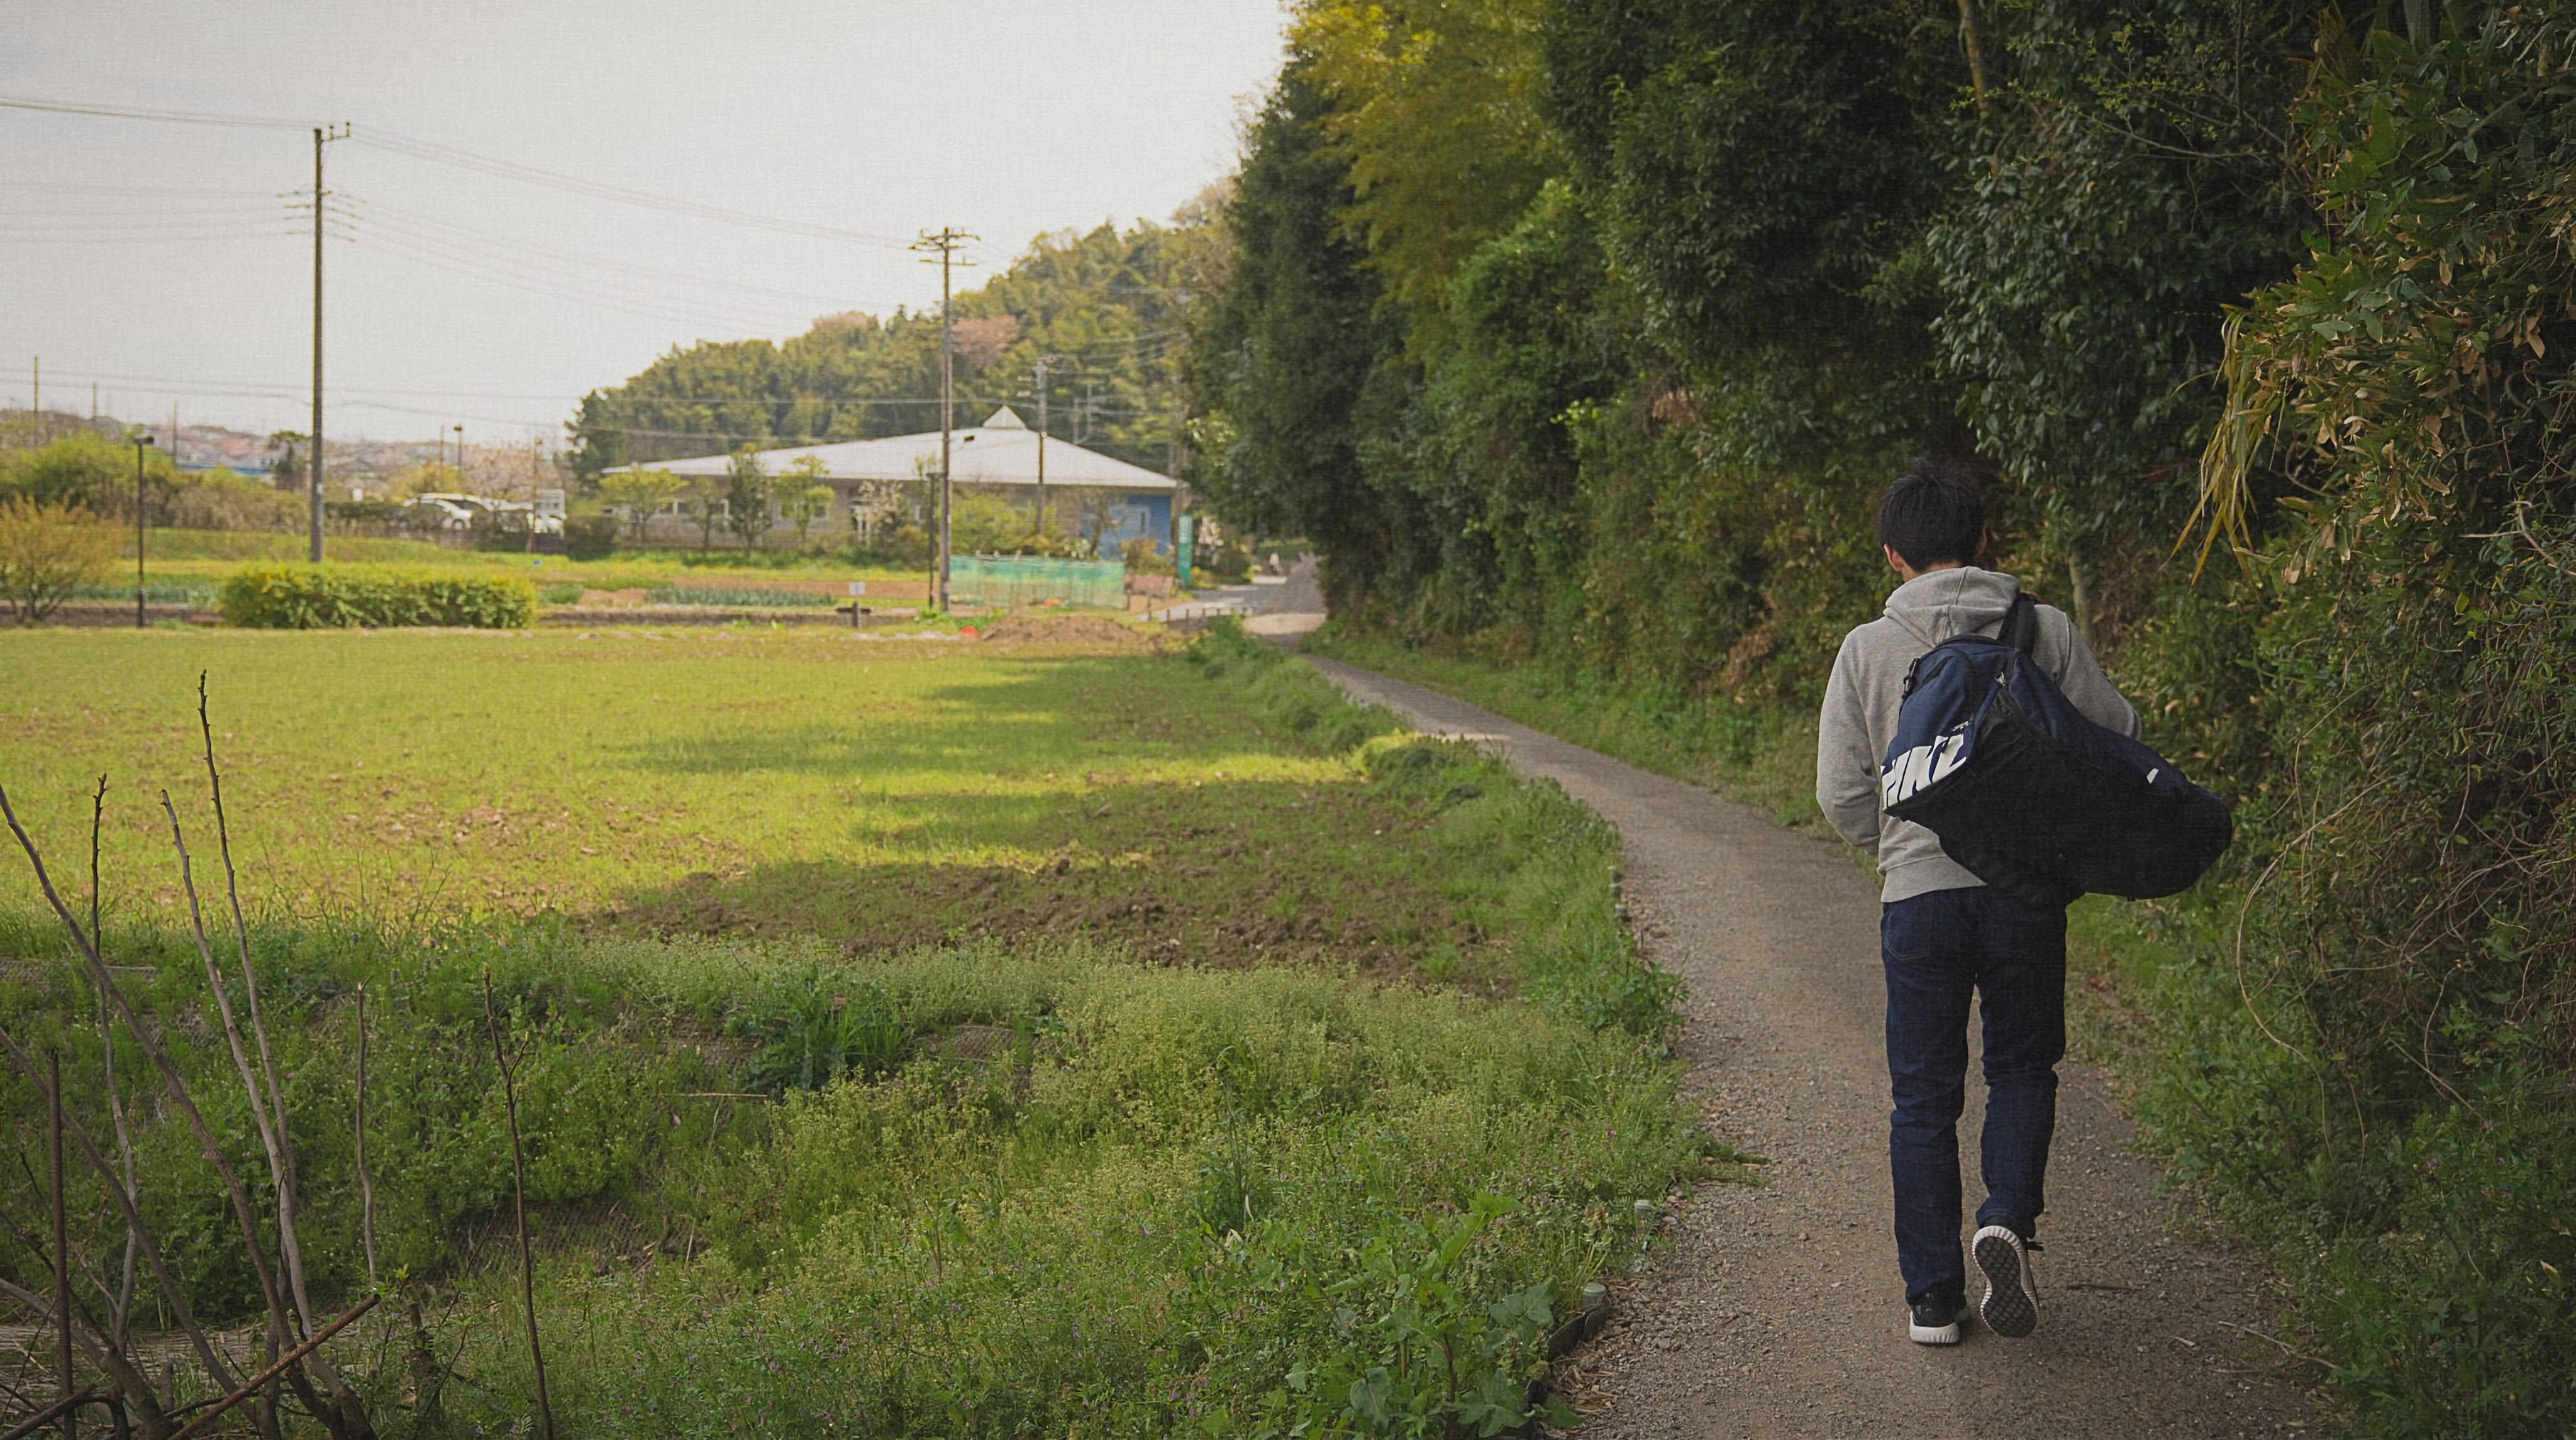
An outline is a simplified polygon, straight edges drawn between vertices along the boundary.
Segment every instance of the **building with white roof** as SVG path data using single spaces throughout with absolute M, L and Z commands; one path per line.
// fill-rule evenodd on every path
M 1050 515 L 1094 538 L 1105 555 L 1127 540 L 1142 537 L 1162 548 L 1169 546 L 1176 480 L 1050 435 L 1043 442 L 1045 504 Z M 819 463 L 818 482 L 834 490 L 833 523 L 867 530 L 904 495 L 897 487 L 937 479 L 942 435 L 936 432 L 759 451 L 754 459 L 771 476 L 788 474 L 809 459 Z M 1026 510 L 1038 503 L 1040 437 L 1005 406 L 977 426 L 951 431 L 951 474 L 957 488 L 999 496 Z M 732 456 L 719 455 L 620 468 L 658 470 L 682 476 L 721 477 L 730 471 Z

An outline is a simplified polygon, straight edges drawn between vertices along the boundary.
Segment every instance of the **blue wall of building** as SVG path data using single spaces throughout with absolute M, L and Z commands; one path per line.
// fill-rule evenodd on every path
M 1170 551 L 1171 497 L 1168 492 L 1120 495 L 1111 506 L 1109 527 L 1098 539 L 1099 551 L 1103 556 L 1111 555 L 1128 540 L 1141 537 L 1152 541 L 1157 554 Z

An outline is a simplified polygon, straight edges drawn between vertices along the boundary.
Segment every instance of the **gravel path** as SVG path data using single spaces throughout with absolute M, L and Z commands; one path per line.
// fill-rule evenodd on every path
M 1618 1285 L 1621 1318 L 1576 1356 L 1568 1390 L 1588 1413 L 1585 1437 L 2028 1437 L 2223 1437 L 2317 1433 L 2326 1423 L 2316 1400 L 2281 1372 L 2266 1305 L 2231 1260 L 2178 1234 L 2100 1074 L 2066 1064 L 2042 1255 L 2036 1257 L 2043 1321 L 2033 1338 L 2010 1342 L 1971 1324 L 1964 1345 L 1930 1350 L 1905 1340 L 1885 1161 L 1887 1113 L 1875 886 L 1844 856 L 1705 791 L 1627 766 L 1434 693 L 1319 658 L 1312 662 L 1357 698 L 1393 709 L 1420 730 L 1487 743 L 1526 773 L 1550 778 L 1619 827 L 1626 844 L 1624 895 L 1647 955 L 1684 981 L 1686 1083 L 1714 1133 L 1770 1161 L 1762 1187 L 1709 1183 L 1684 1199 L 1646 1273 Z M 1963 1135 L 1970 1214 L 1977 1201 L 1975 1122 L 1983 1091 L 1972 1081 Z

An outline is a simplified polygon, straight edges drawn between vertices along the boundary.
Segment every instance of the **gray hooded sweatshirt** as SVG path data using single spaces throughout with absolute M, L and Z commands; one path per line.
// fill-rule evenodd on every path
M 2013 576 L 1971 567 L 1924 572 L 1891 593 L 1882 617 L 1850 631 L 1836 658 L 1820 715 L 1816 794 L 1826 818 L 1846 840 L 1874 856 L 1883 878 L 1882 901 L 1892 902 L 1939 890 L 1975 887 L 1984 883 L 1943 854 L 1937 837 L 1923 826 L 1889 817 L 1881 811 L 1880 765 L 1894 734 L 1907 673 L 1915 660 L 1946 639 L 1971 631 L 1995 636 L 2021 587 Z M 2137 713 L 2112 685 L 2065 613 L 2040 603 L 2034 658 L 2086 718 L 2134 739 L 2141 733 Z

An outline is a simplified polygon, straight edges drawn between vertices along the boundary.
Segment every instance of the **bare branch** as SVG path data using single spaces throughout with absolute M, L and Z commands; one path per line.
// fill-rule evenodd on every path
M 218 768 L 212 738 L 205 672 L 200 672 L 199 711 L 206 771 L 209 777 L 219 842 L 252 1036 L 258 1052 L 266 1094 L 250 1073 L 228 1003 L 221 1005 L 225 1027 L 255 1110 L 262 1117 L 261 1130 L 277 1201 L 279 1241 L 299 1334 L 314 1315 L 305 1280 L 297 1222 L 297 1186 L 291 1134 L 282 1091 L 268 1040 L 229 841 Z M 214 974 L 210 953 L 208 959 L 210 980 Z
M 130 1240 L 138 1241 L 170 1305 L 172 1313 L 200 1362 L 217 1385 L 230 1385 L 231 1375 L 195 1319 L 185 1297 L 141 1215 L 135 1198 L 117 1187 L 116 1176 L 76 1115 L 66 1112 L 66 1128 L 89 1164 L 105 1179 L 125 1216 Z M 0 1028 L 0 1049 L 5 1049 L 24 1074 L 41 1089 L 44 1083 L 33 1066 L 32 1059 L 6 1031 Z
M 114 1031 L 107 998 L 103 991 L 96 994 L 106 1100 L 122 1166 L 122 1195 L 129 1204 L 139 1196 L 139 1181 L 134 1150 L 116 1073 Z M 129 1341 L 133 1299 L 138 1277 L 137 1235 L 129 1229 L 122 1262 L 120 1283 L 113 1305 L 111 1327 L 120 1347 Z M 94 790 L 91 841 L 90 934 L 103 951 L 104 941 L 100 910 L 100 844 L 107 777 L 102 773 Z
M 205 671 L 198 686 L 201 733 L 242 977 L 251 1027 L 266 1083 L 269 1120 L 261 1126 L 276 1195 L 279 1244 L 299 1334 L 308 1331 L 316 1314 L 306 1281 L 299 1231 L 300 1185 L 285 1101 L 268 1037 L 240 899 L 237 873 L 229 849 L 228 830 L 212 737 Z M 333 1433 L 373 1434 L 363 1402 L 326 1357 L 314 1353 L 308 1366 L 331 1393 L 338 1418 L 320 1417 Z M 223 1014 L 237 1062 L 241 1061 L 240 1042 L 228 1007 Z M 256 1115 L 261 1109 L 260 1092 L 243 1064 L 244 1078 Z M 205 948 L 201 919 L 198 928 L 201 951 Z

